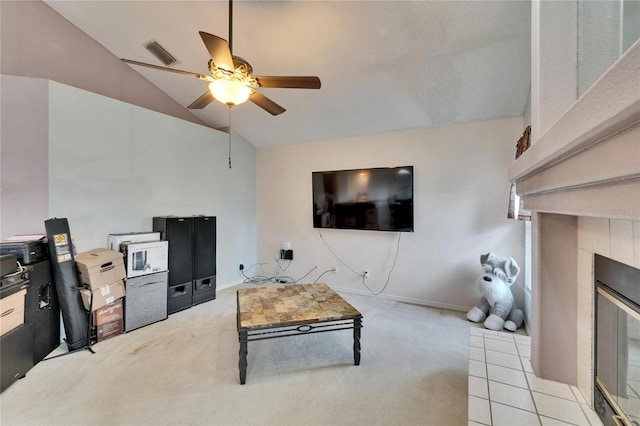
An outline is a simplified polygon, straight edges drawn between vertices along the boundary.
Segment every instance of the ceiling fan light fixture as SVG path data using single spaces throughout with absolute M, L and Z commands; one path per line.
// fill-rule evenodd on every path
M 215 99 L 229 106 L 239 105 L 240 104 L 246 102 L 251 94 L 252 89 L 240 81 L 233 79 L 217 79 L 209 84 L 209 90 Z

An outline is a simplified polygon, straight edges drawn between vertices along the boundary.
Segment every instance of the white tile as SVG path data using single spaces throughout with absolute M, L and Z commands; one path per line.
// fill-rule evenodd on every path
M 578 247 L 593 253 L 598 253 L 604 256 L 610 257 L 609 220 L 604 218 L 586 217 L 580 216 L 582 217 L 578 217 Z
M 469 345 L 475 347 L 484 348 L 484 339 L 480 336 L 470 336 L 470 338 Z
M 540 415 L 570 423 L 576 425 L 585 426 L 589 426 L 589 422 L 587 419 L 580 406 L 577 402 L 537 392 L 533 392 L 533 397 L 537 408 Z
M 470 336 L 483 336 L 484 334 L 484 329 L 475 327 L 471 327 L 470 330 Z
M 579 355 L 577 366 L 577 384 L 578 392 L 582 395 L 582 399 L 576 398 L 578 402 L 582 403 L 584 401 L 593 401 L 593 371 L 591 361 L 588 357 L 588 364 L 584 364 L 581 357 Z M 574 390 L 574 395 L 576 392 Z
M 529 426 L 540 425 L 539 416 L 531 412 L 508 406 L 493 402 L 491 404 L 491 410 L 493 422 L 493 426 Z
M 571 423 L 567 423 L 559 420 L 550 418 L 545 416 L 540 416 L 540 419 L 542 426 L 572 426 L 572 424 Z
M 574 395 L 576 401 L 581 404 L 587 404 L 587 403 L 582 393 L 579 388 L 575 387 L 577 386 L 570 385 L 570 387 Z
M 531 362 L 530 358 L 527 358 L 521 357 L 522 367 L 523 365 L 523 370 L 527 373 L 534 373 L 534 370 L 531 364 Z
M 610 257 L 615 260 L 629 265 L 633 264 L 634 258 L 634 237 L 633 222 L 628 220 L 610 220 L 610 226 L 611 250 Z
M 587 405 L 585 404 L 581 404 L 582 409 L 585 414 L 591 425 L 592 426 L 602 426 L 603 424 L 601 420 L 595 411 Z
M 491 334 L 487 334 L 484 336 L 485 340 L 492 340 L 504 342 L 513 342 L 514 340 L 512 336 L 510 335 L 504 335 L 500 333 L 495 335 Z
M 530 390 L 554 396 L 570 400 L 575 401 L 575 397 L 569 385 L 549 380 L 539 378 L 531 373 L 526 373 L 526 377 L 529 383 Z
M 523 372 L 518 370 L 512 369 L 491 364 L 488 364 L 487 367 L 488 379 L 491 380 L 511 385 L 523 388 L 528 388 L 527 381 Z
M 484 362 L 485 360 L 485 353 L 484 349 L 475 347 L 469 347 L 469 359 L 471 360 L 475 360 Z
M 514 334 L 513 337 L 516 342 L 517 343 L 529 345 L 531 345 L 531 337 L 526 335 L 516 334 Z
M 468 421 L 468 426 L 486 426 L 484 425 L 483 424 L 472 421 Z
M 517 343 L 516 345 L 517 347 L 518 353 L 520 357 L 530 358 L 531 356 L 531 346 L 529 345 L 521 344 Z
M 512 332 L 498 331 L 498 336 L 510 341 L 513 340 L 513 336 L 516 335 Z
M 488 384 L 486 379 L 472 376 L 468 376 L 468 395 L 482 398 L 489 399 Z
M 486 364 L 483 362 L 474 360 L 470 360 L 469 363 L 469 375 L 472 376 L 478 377 L 485 378 L 487 377 L 486 368 Z
M 505 341 L 490 339 L 485 339 L 485 349 L 514 355 L 518 355 L 517 349 L 514 341 L 509 342 Z
M 587 291 L 593 291 L 593 252 L 582 249 L 577 250 L 577 282 L 579 287 Z
M 515 355 L 507 354 L 502 352 L 498 352 L 487 350 L 486 353 L 486 362 L 492 364 L 498 365 L 515 369 L 522 369 L 522 364 L 519 357 Z
M 536 413 L 536 410 L 530 390 L 493 381 L 489 381 L 489 398 L 492 402 L 496 402 L 518 408 Z
M 487 399 L 480 398 L 472 396 L 468 396 L 468 420 L 478 422 L 483 424 L 490 425 L 491 423 L 491 416 L 489 402 Z

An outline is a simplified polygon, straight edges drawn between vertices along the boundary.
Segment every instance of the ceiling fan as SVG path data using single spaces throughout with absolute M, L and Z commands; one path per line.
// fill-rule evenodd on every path
M 201 109 L 205 107 L 215 99 L 231 107 L 249 100 L 274 116 L 286 112 L 284 108 L 256 90 L 260 88 L 280 88 L 319 89 L 321 85 L 320 79 L 315 76 L 254 76 L 252 66 L 243 58 L 232 54 L 232 0 L 229 0 L 229 41 L 214 35 L 202 31 L 198 32 L 208 51 L 211 58 L 208 63 L 209 75 L 175 69 L 141 62 L 128 59 L 120 59 L 126 63 L 181 74 L 209 82 L 209 89 L 189 105 L 188 109 Z

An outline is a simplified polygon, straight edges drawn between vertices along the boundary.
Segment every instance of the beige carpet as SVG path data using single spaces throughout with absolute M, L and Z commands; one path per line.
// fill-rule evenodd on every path
M 197 424 L 220 425 L 467 425 L 468 336 L 470 324 L 462 313 L 401 303 L 378 297 L 338 292 L 363 314 L 361 366 L 353 366 L 352 335 L 351 330 L 249 342 L 247 384 L 239 385 L 238 344 L 235 319 L 235 287 L 218 291 L 217 299 L 171 315 L 168 319 L 94 345 L 95 354 L 83 351 L 40 363 L 0 395 L 0 421 L 1 425 L 184 425 Z

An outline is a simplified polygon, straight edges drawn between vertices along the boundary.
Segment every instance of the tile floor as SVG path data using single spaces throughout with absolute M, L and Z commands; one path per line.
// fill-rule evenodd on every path
M 579 390 L 574 386 L 538 378 L 534 374 L 530 364 L 530 337 L 525 335 L 500 332 L 479 328 L 470 328 L 468 392 L 469 396 L 468 411 L 468 426 L 487 425 L 492 426 L 539 425 L 537 426 L 558 425 L 601 426 L 602 422 L 589 406 Z

